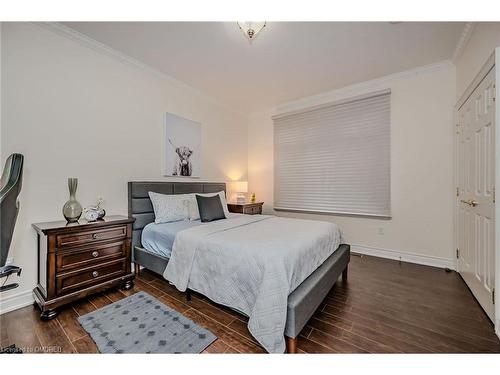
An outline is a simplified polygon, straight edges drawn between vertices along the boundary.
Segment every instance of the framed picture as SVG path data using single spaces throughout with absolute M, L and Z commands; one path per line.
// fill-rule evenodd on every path
M 201 174 L 201 124 L 197 122 L 177 116 L 173 114 L 167 113 L 164 127 L 163 138 L 163 176 L 193 177 L 198 178 Z

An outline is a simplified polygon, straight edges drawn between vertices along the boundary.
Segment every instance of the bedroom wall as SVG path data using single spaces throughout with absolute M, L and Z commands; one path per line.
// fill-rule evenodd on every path
M 353 245 L 353 250 L 375 255 L 450 268 L 454 267 L 452 232 L 453 212 L 452 146 L 453 118 L 453 108 L 455 101 L 455 68 L 450 62 L 439 64 L 401 73 L 295 101 L 252 115 L 249 121 L 249 152 L 248 156 L 249 190 L 256 192 L 257 199 L 265 201 L 264 212 L 284 216 L 333 221 L 342 229 L 346 242 Z M 392 89 L 391 110 L 391 191 L 392 219 L 388 220 L 348 216 L 273 212 L 273 124 L 271 118 L 273 114 L 354 96 L 387 88 Z
M 19 288 L 2 295 L 1 312 L 29 303 L 36 278 L 36 237 L 30 223 L 62 219 L 61 209 L 68 196 L 67 177 L 79 177 L 77 197 L 83 206 L 94 203 L 98 195 L 106 200 L 105 208 L 109 214 L 127 214 L 127 180 L 164 180 L 161 175 L 161 136 L 165 113 L 170 112 L 202 123 L 203 171 L 202 181 L 224 181 L 241 178 L 246 179 L 247 169 L 247 141 L 241 134 L 246 134 L 246 118 L 216 103 L 210 98 L 182 84 L 112 56 L 99 48 L 68 37 L 47 27 L 28 23 L 4 23 L 2 35 L 2 103 L 1 158 L 2 166 L 9 154 L 19 151 L 25 155 L 25 165 L 23 187 L 20 198 L 21 206 L 10 255 L 23 270 Z
M 495 48 L 500 46 L 500 23 L 496 22 L 477 22 L 475 25 L 468 41 L 459 57 L 455 60 L 456 68 L 456 73 L 457 85 L 456 96 L 458 100 L 465 90 L 479 72 L 481 68 L 492 54 Z

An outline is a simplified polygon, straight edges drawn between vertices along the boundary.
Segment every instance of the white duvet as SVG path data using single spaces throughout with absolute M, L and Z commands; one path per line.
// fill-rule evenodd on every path
M 288 295 L 337 249 L 341 240 L 340 232 L 336 224 L 325 222 L 293 219 L 262 215 L 237 215 L 226 220 L 221 220 L 187 229 L 178 233 L 175 239 L 170 260 L 164 272 L 164 277 L 175 285 L 182 292 L 188 288 L 201 293 L 215 302 L 228 306 L 246 314 L 249 318 L 248 329 L 255 338 L 269 353 L 281 353 L 285 351 L 284 331 L 286 319 Z

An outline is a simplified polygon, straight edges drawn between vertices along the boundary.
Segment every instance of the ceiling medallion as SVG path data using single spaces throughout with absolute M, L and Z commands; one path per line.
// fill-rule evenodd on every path
M 262 29 L 266 26 L 266 22 L 260 22 L 242 21 L 238 21 L 237 23 L 239 27 L 250 41 L 252 41 Z

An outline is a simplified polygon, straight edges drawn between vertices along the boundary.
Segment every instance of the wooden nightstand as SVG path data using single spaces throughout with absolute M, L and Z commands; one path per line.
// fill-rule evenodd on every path
M 35 300 L 41 310 L 41 319 L 46 320 L 54 318 L 57 314 L 56 308 L 60 306 L 89 295 L 113 287 L 120 286 L 124 289 L 129 289 L 133 287 L 134 275 L 131 271 L 131 244 L 132 224 L 136 219 L 122 216 L 108 216 L 101 220 L 90 222 L 82 221 L 74 223 L 69 223 L 61 221 L 32 224 L 33 228 L 37 231 L 38 253 L 38 273 L 37 286 L 32 290 Z
M 255 203 L 250 203 L 240 204 L 232 203 L 228 203 L 228 208 L 229 212 L 244 214 L 251 214 L 249 215 L 258 214 L 262 214 L 262 207 L 264 203 L 262 202 L 257 202 Z

